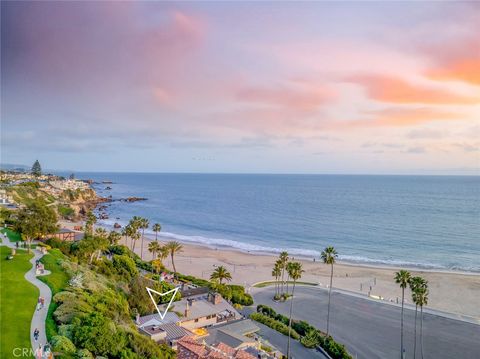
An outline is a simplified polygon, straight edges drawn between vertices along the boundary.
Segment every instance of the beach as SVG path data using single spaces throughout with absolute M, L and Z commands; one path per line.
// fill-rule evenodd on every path
M 271 275 L 273 265 L 277 258 L 273 255 L 248 253 L 232 249 L 210 247 L 183 243 L 183 251 L 175 255 L 175 263 L 177 270 L 183 274 L 195 276 L 199 278 L 208 279 L 215 267 L 221 265 L 226 267 L 232 275 L 232 284 L 244 285 L 248 288 L 258 282 L 275 280 Z M 480 291 L 480 274 L 476 273 L 448 271 L 424 270 L 409 268 L 412 276 L 421 276 L 428 280 L 430 293 L 429 298 L 428 308 L 446 312 L 469 316 L 480 319 L 480 306 L 478 306 L 478 298 Z M 381 297 L 385 300 L 395 302 L 401 299 L 401 290 L 393 280 L 394 274 L 399 268 L 355 264 L 343 262 L 337 262 L 334 267 L 333 287 L 367 296 Z M 302 263 L 304 272 L 300 281 L 315 283 L 327 289 L 329 283 L 330 267 L 320 262 L 309 259 L 294 258 Z M 148 261 L 152 259 L 152 255 L 148 251 L 148 242 L 155 239 L 150 236 L 145 236 L 143 259 Z M 173 269 L 170 257 L 163 262 L 169 270 Z M 77 223 L 63 221 L 62 226 L 73 228 Z M 408 289 L 405 296 L 407 305 L 413 303 Z M 140 256 L 141 240 L 136 245 L 135 252 Z M 159 239 L 159 243 L 164 243 L 164 239 Z M 126 244 L 123 238 L 121 244 Z M 132 241 L 128 240 L 128 247 Z

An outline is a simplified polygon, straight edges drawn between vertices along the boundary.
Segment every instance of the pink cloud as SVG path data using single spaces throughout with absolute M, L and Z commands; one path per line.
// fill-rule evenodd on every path
M 480 97 L 471 97 L 460 95 L 450 91 L 421 85 L 412 84 L 399 78 L 395 77 L 379 75 L 360 75 L 348 77 L 350 81 L 357 83 L 365 87 L 369 97 L 377 101 L 404 104 L 416 103 L 431 104 L 473 104 L 480 103 Z
M 283 86 L 279 86 L 275 88 L 259 87 L 244 87 L 237 92 L 237 98 L 244 102 L 248 102 L 286 107 L 293 109 L 310 111 L 330 102 L 334 99 L 335 96 L 333 92 L 324 88 L 317 87 L 306 89 L 301 89 Z

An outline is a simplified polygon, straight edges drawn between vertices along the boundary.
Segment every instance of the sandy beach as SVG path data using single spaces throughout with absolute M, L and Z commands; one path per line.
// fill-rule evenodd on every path
M 232 283 L 244 285 L 248 287 L 257 282 L 274 280 L 270 274 L 277 256 L 246 253 L 230 249 L 219 249 L 184 243 L 182 252 L 175 256 L 175 264 L 179 272 L 208 280 L 215 266 L 223 265 L 232 273 Z M 449 272 L 445 271 L 422 270 L 410 268 L 412 276 L 420 275 L 429 281 L 430 294 L 428 307 L 437 310 L 480 318 L 480 307 L 478 303 L 480 292 L 480 275 L 476 273 Z M 368 295 L 381 296 L 384 300 L 396 302 L 397 297 L 400 301 L 401 291 L 393 280 L 394 274 L 398 268 L 361 265 L 345 263 L 337 263 L 334 268 L 334 287 L 340 289 Z M 317 261 L 297 259 L 303 263 L 304 272 L 301 281 L 317 283 L 324 287 L 328 286 L 330 267 Z M 145 236 L 143 259 L 151 260 L 151 255 L 148 251 L 148 241 L 154 240 Z M 73 228 L 74 224 L 70 222 L 62 222 L 62 226 Z M 135 252 L 140 255 L 141 240 L 136 245 Z M 172 269 L 170 258 L 164 260 L 167 268 Z M 406 303 L 412 303 L 409 291 L 406 294 Z

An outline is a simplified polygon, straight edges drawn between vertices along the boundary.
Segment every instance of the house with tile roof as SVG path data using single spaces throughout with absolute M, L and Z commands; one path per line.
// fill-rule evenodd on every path
M 213 345 L 209 345 L 204 342 L 199 342 L 193 337 L 185 337 L 177 342 L 177 358 L 180 359 L 256 359 L 256 357 L 241 349 L 235 349 L 224 343 L 217 343 Z

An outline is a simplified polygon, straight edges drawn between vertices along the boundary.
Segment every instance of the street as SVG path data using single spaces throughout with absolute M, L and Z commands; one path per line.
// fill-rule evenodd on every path
M 339 342 L 345 345 L 354 358 L 363 359 L 398 359 L 400 355 L 400 307 L 339 293 L 332 292 L 332 299 L 330 319 L 330 333 Z M 470 359 L 478 359 L 480 354 L 480 326 L 478 325 L 424 313 L 423 331 L 424 351 L 424 359 L 449 359 L 453 358 Z M 293 318 L 306 321 L 321 330 L 326 331 L 328 292 L 315 287 L 297 286 L 295 294 L 294 311 Z M 290 302 L 276 303 L 271 300 L 275 291 L 273 287 L 255 288 L 252 291 L 256 304 L 264 304 L 270 306 L 278 312 L 288 316 Z M 404 346 L 406 350 L 406 359 L 413 358 L 414 334 L 414 318 L 415 312 L 409 309 L 405 309 L 404 326 Z M 420 358 L 420 343 L 417 339 L 417 358 Z M 417 334 L 420 330 L 418 321 Z

